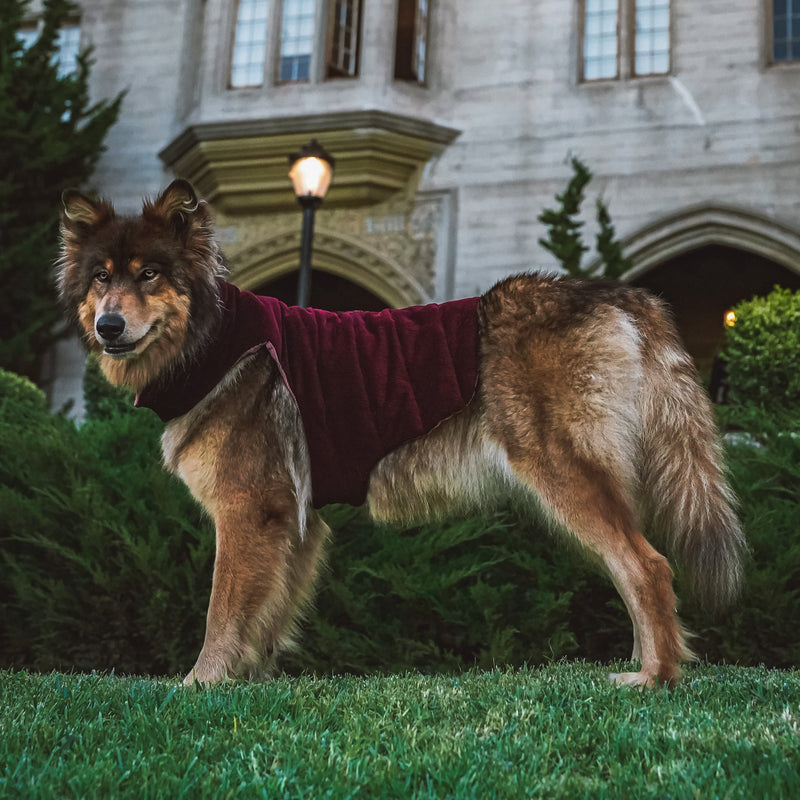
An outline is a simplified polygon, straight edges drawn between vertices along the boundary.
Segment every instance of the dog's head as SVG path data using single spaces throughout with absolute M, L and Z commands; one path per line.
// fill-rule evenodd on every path
M 67 312 L 81 328 L 87 348 L 98 353 L 102 369 L 110 381 L 140 390 L 164 371 L 198 350 L 215 325 L 218 300 L 216 277 L 222 273 L 209 208 L 200 201 L 189 183 L 177 179 L 154 201 L 145 201 L 140 217 L 117 216 L 112 205 L 104 200 L 94 201 L 74 189 L 64 192 L 61 225 L 61 255 L 58 265 L 58 287 Z

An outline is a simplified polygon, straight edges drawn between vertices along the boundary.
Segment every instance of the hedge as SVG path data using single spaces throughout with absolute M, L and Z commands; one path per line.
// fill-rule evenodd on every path
M 723 353 L 730 385 L 730 399 L 738 405 L 756 405 L 780 417 L 800 405 L 800 292 L 776 287 L 769 295 L 742 302 L 733 308 L 736 323 L 727 330 L 726 343 Z
M 120 673 L 175 674 L 188 670 L 201 646 L 213 564 L 214 530 L 181 483 L 161 468 L 159 445 L 161 424 L 149 411 L 131 410 L 124 396 L 111 391 L 89 370 L 89 418 L 80 428 L 60 414 L 49 414 L 43 394 L 25 379 L 0 371 L 0 665 L 38 669 L 113 669 Z M 285 657 L 281 665 L 290 672 L 450 671 L 478 666 L 534 664 L 567 656 L 605 661 L 629 655 L 632 638 L 628 617 L 612 586 L 571 547 L 539 526 L 518 521 L 511 512 L 406 530 L 376 528 L 360 510 L 334 505 L 323 512 L 335 532 L 314 609 L 306 621 L 298 649 Z M 694 650 L 710 660 L 792 667 L 800 663 L 800 642 L 794 631 L 800 610 L 800 438 L 775 426 L 759 411 L 736 423 L 754 432 L 729 447 L 730 478 L 742 501 L 742 516 L 752 552 L 744 596 L 727 618 L 712 622 L 686 598 L 680 612 L 696 635 Z

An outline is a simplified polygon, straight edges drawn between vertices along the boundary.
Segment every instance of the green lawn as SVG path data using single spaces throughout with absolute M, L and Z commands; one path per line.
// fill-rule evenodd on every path
M 178 688 L 175 681 L 102 676 L 0 672 L 0 797 L 51 798 L 93 797 L 170 798 L 226 797 L 308 798 L 385 797 L 409 798 L 578 797 L 627 798 L 800 798 L 800 672 L 705 666 L 688 669 L 685 682 L 673 691 L 640 692 L 612 687 L 606 681 L 607 666 L 562 663 L 539 669 L 469 673 L 449 676 L 393 676 L 279 679 L 263 685 L 232 684 L 207 690 Z

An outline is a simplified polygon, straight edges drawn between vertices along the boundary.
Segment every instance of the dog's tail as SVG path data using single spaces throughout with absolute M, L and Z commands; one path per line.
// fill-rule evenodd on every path
M 722 449 L 708 396 L 697 380 L 694 364 L 684 349 L 669 314 L 658 301 L 651 299 L 650 307 L 642 320 L 644 387 L 641 397 L 642 441 L 640 475 L 651 524 L 666 540 L 668 550 L 689 579 L 690 589 L 705 609 L 718 612 L 730 605 L 740 591 L 743 575 L 742 563 L 745 539 L 734 509 L 735 499 L 725 477 L 722 465 Z

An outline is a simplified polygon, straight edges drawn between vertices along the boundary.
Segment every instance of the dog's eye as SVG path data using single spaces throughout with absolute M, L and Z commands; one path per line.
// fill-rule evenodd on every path
M 156 269 L 148 267 L 142 270 L 139 274 L 139 279 L 146 281 L 150 281 L 156 278 L 159 273 Z
M 97 271 L 94 276 L 94 280 L 100 283 L 104 283 L 108 281 L 110 277 L 110 273 L 104 269 L 100 269 L 102 270 Z

